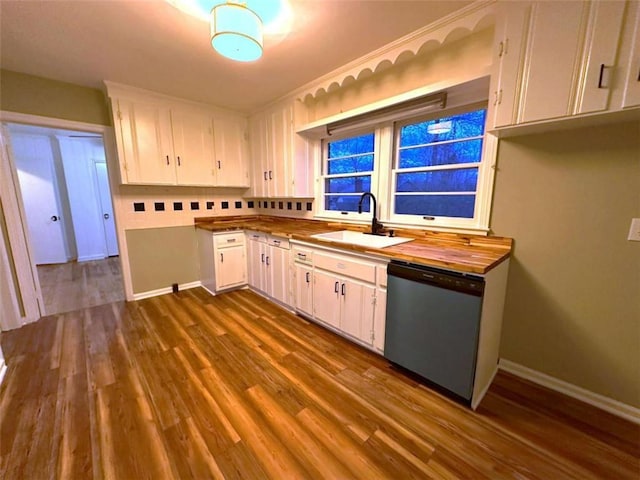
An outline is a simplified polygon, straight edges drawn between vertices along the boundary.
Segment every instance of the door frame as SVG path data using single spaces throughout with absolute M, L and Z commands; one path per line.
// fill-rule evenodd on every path
M 33 261 L 32 248 L 25 230 L 26 220 L 15 173 L 15 167 L 12 156 L 8 151 L 8 140 L 5 136 L 6 132 L 2 128 L 2 174 L 0 178 L 3 194 L 2 199 L 9 239 L 18 278 L 18 287 L 24 306 L 24 315 L 21 319 L 21 324 L 31 323 L 39 319 L 44 308 L 36 266 Z M 127 247 L 124 232 L 120 226 L 120 204 L 113 194 L 119 190 L 114 172 L 118 172 L 117 152 L 113 127 L 109 126 L 0 110 L 0 122 L 15 123 L 100 134 L 103 138 L 111 198 L 114 211 L 114 216 L 125 295 L 127 300 L 133 300 L 133 294 Z

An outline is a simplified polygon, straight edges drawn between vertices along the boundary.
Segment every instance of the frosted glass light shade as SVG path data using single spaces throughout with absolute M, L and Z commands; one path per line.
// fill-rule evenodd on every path
M 213 8 L 211 14 L 211 42 L 214 49 L 224 56 L 233 60 L 246 62 L 258 60 L 262 55 L 263 47 L 262 22 L 259 17 L 251 10 L 244 5 L 233 3 L 224 3 Z
M 447 133 L 451 131 L 452 125 L 451 121 L 447 121 L 441 122 L 436 121 L 436 123 L 428 124 L 427 127 L 427 132 L 430 134 L 440 134 Z

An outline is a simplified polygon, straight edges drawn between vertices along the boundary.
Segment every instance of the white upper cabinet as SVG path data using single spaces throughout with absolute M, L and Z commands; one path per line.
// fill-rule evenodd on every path
M 492 83 L 493 108 L 489 118 L 490 128 L 498 129 L 518 125 L 529 125 L 597 113 L 620 111 L 624 105 L 618 98 L 624 87 L 620 80 L 630 68 L 630 57 L 639 53 L 631 48 L 623 49 L 621 45 L 635 43 L 624 39 L 636 21 L 636 2 L 614 1 L 541 1 L 537 2 L 504 2 L 500 3 L 501 17 L 497 25 L 496 54 Z
M 205 112 L 192 111 L 184 109 L 172 109 L 171 114 L 175 162 L 176 166 L 176 185 L 213 185 L 213 141 L 211 116 Z
M 296 124 L 304 120 L 303 109 L 302 105 L 295 101 L 291 100 L 279 104 L 265 111 L 253 115 L 250 120 L 250 136 L 252 175 L 252 194 L 257 197 L 312 197 L 313 193 L 310 175 L 312 169 L 309 157 L 309 147 L 308 140 L 295 133 Z
M 249 187 L 250 183 L 247 161 L 248 161 L 248 144 L 247 121 L 244 117 L 217 117 L 213 119 L 214 129 L 215 159 L 216 186 L 240 187 Z
M 633 2 L 627 15 L 628 20 L 625 25 L 623 43 L 621 48 L 622 70 L 622 101 L 621 99 L 622 108 L 629 108 L 640 107 L 640 2 Z
M 494 128 L 515 124 L 517 102 L 516 97 L 519 92 L 521 52 L 525 35 L 526 23 L 529 17 L 530 5 L 525 2 L 506 2 L 501 5 L 500 17 L 496 29 L 495 64 L 494 72 L 492 76 L 492 99 L 493 108 L 489 110 L 488 124 Z
M 138 102 L 130 100 L 119 99 L 114 101 L 113 106 L 115 119 L 114 120 L 120 165 L 122 183 L 131 184 L 176 184 L 176 178 L 171 131 L 171 119 L 170 110 L 154 103 Z
M 238 114 L 221 111 L 207 105 L 183 101 L 105 81 L 112 106 L 122 184 L 159 185 L 249 187 L 247 167 L 248 146 L 246 118 Z
M 585 43 L 580 72 L 581 78 L 578 83 L 577 101 L 575 111 L 579 114 L 604 111 L 609 108 L 617 57 L 626 5 L 624 1 L 600 1 L 591 3 L 589 11 L 589 25 L 585 37 Z

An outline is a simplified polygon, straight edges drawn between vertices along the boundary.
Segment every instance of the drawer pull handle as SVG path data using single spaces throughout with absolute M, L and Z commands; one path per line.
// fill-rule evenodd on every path
M 281 241 L 279 240 L 273 240 L 273 243 L 276 245 L 280 245 Z
M 264 263 L 265 263 L 265 255 L 263 252 L 261 255 L 261 262 Z
M 266 256 L 266 265 L 269 266 L 269 256 Z
M 263 173 L 264 175 L 264 179 L 266 182 L 267 178 L 267 171 L 264 171 Z
M 226 243 L 231 243 L 236 242 L 236 238 L 233 238 L 225 240 L 228 242 Z
M 346 285 L 344 282 L 341 286 L 341 292 L 342 296 L 345 296 L 346 292 Z
M 221 262 L 222 264 L 224 260 L 223 253 L 220 254 L 221 258 Z
M 177 160 L 178 166 L 181 166 L 181 161 L 180 156 L 177 156 Z
M 298 255 L 298 258 L 302 259 L 306 259 L 306 254 L 300 253 L 296 254 Z
M 340 282 L 336 281 L 334 287 L 334 293 L 338 293 L 339 289 L 339 283 Z
M 305 277 L 306 275 L 306 283 L 310 283 L 310 272 L 306 272 Z
M 166 155 L 166 165 L 170 165 L 169 156 L 170 155 Z
M 269 174 L 269 180 L 272 180 L 273 179 L 272 175 L 272 171 L 270 169 Z

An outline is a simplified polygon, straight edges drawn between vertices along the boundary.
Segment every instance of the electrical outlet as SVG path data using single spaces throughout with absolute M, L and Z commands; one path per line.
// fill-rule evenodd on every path
M 640 241 L 640 218 L 633 218 L 631 222 L 631 226 L 629 231 L 628 240 L 633 241 Z

